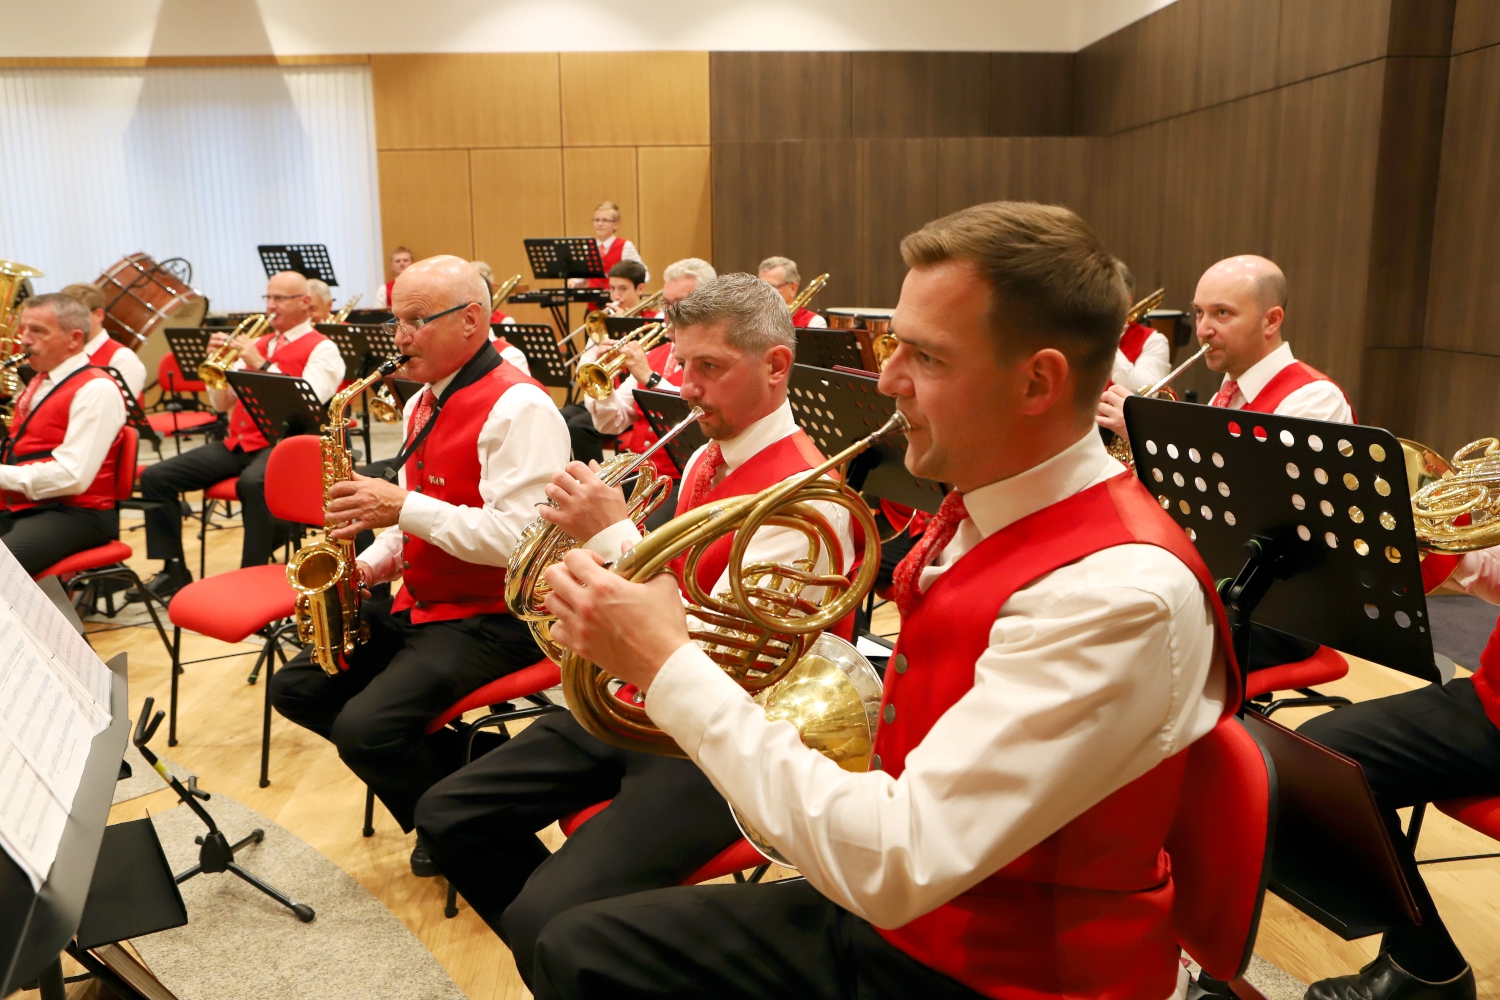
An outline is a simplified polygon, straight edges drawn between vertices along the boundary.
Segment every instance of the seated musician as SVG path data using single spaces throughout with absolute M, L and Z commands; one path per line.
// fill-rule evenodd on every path
M 789 307 L 795 299 L 800 286 L 800 272 L 795 261 L 782 256 L 773 256 L 767 258 L 760 263 L 758 270 L 759 277 L 778 291 Z M 810 309 L 802 306 L 793 316 L 793 323 L 796 328 L 827 328 L 827 322 L 824 317 Z
M 621 315 L 627 313 L 638 306 L 644 294 L 647 280 L 647 271 L 639 261 L 625 260 L 616 264 L 610 269 L 608 278 L 612 303 L 608 308 L 612 315 Z M 658 310 L 648 309 L 635 314 L 648 319 L 657 319 L 663 314 Z
M 333 301 L 333 295 L 330 287 L 320 279 L 308 279 L 310 302 L 310 312 L 309 319 L 313 324 L 328 323 L 332 313 Z
M 1127 325 L 1121 337 L 1113 364 L 1110 382 L 1136 390 L 1155 383 L 1171 370 L 1171 347 L 1165 335 L 1145 323 L 1133 322 Z M 1118 261 L 1117 265 L 1127 290 L 1127 299 L 1131 305 L 1135 304 L 1137 291 L 1133 273 L 1123 261 Z
M 228 432 L 222 441 L 213 441 L 148 467 L 140 477 L 142 495 L 147 500 L 176 501 L 182 493 L 196 491 L 237 476 L 236 493 L 243 506 L 242 567 L 265 565 L 286 538 L 286 525 L 273 519 L 265 502 L 265 467 L 270 455 L 270 446 L 231 388 L 209 391 L 209 401 L 218 412 L 229 412 Z M 313 329 L 308 279 L 295 271 L 282 271 L 270 278 L 265 299 L 271 331 L 255 340 L 240 334 L 231 344 L 240 352 L 231 370 L 261 371 L 303 378 L 323 404 L 332 398 L 345 376 L 345 365 L 335 343 Z M 192 580 L 183 557 L 181 505 L 169 501 L 146 511 L 148 558 L 165 560 L 162 570 L 146 585 L 165 600 Z M 230 333 L 214 333 L 208 342 L 211 352 L 229 341 Z
M 633 391 L 639 385 L 663 391 L 674 391 L 681 381 L 681 368 L 675 358 L 670 328 L 666 341 L 648 352 L 633 343 L 624 346 L 626 376 L 610 395 L 600 401 L 584 396 L 581 413 L 572 406 L 564 411 L 569 424 L 575 459 L 582 461 L 602 461 L 602 436 L 619 435 L 619 449 L 640 453 L 656 441 L 656 435 L 634 400 Z M 687 258 L 673 263 L 664 272 L 663 305 L 669 307 L 684 298 L 700 284 L 717 278 L 712 264 L 698 258 Z M 680 482 L 680 475 L 670 458 L 660 451 L 658 469 Z M 599 345 L 584 352 L 588 361 L 606 345 Z
M 551 399 L 539 384 L 502 360 L 488 345 L 488 287 L 466 261 L 453 255 L 420 260 L 404 271 L 393 290 L 397 348 L 411 357 L 403 371 L 426 386 L 407 402 L 398 482 L 361 476 L 333 486 L 326 514 L 335 538 L 354 538 L 360 531 L 386 529 L 356 559 L 362 586 L 404 577 L 393 604 L 370 600 L 361 606 L 371 639 L 347 658 L 348 670 L 331 677 L 304 652 L 271 679 L 271 701 L 282 715 L 332 741 L 344 762 L 380 797 L 405 832 L 413 830 L 413 811 L 423 791 L 463 763 L 463 742 L 451 728 L 426 736 L 424 726 L 469 692 L 543 658 L 526 625 L 508 614 L 504 598 L 505 567 L 549 480 L 568 460 L 566 430 Z M 426 846 L 419 840 L 409 859 L 414 875 L 435 875 Z
M 871 771 L 853 774 L 803 745 L 791 726 L 769 721 L 759 705 L 689 641 L 669 581 L 628 584 L 579 551 L 548 572 L 561 642 L 646 691 L 645 708 L 745 817 L 802 871 L 804 882 L 665 889 L 576 907 L 552 920 L 537 942 L 533 984 L 536 997 L 650 996 L 1168 999 L 1183 988 L 1163 839 L 1179 802 L 1181 752 L 1237 707 L 1228 633 L 1206 568 L 1180 529 L 1105 449 L 1091 419 L 1123 326 L 1124 291 L 1108 251 L 1076 215 L 1062 207 L 1006 202 L 978 205 L 934 222 L 902 241 L 907 272 L 893 324 L 900 343 L 880 382 L 910 421 L 907 468 L 955 487 L 897 575 L 903 630 L 889 669 Z
M 90 328 L 90 309 L 72 295 L 56 293 L 35 296 L 25 301 L 18 322 L 19 346 L 36 374 L 15 401 L 10 436 L 0 449 L 0 538 L 27 572 L 33 576 L 68 556 L 119 539 L 115 492 L 117 445 L 127 415 L 119 386 L 100 368 L 92 366 L 86 349 Z
M 63 288 L 62 293 L 81 301 L 90 312 L 90 333 L 84 348 L 89 364 L 99 367 L 111 367 L 118 371 L 137 400 L 141 400 L 147 380 L 147 369 L 136 352 L 109 336 L 104 327 L 105 303 L 103 294 L 92 284 L 74 284 Z
M 376 307 L 380 309 L 390 309 L 392 289 L 396 278 L 408 267 L 413 263 L 414 258 L 412 252 L 404 246 L 398 246 L 391 252 L 390 261 L 391 280 L 387 281 L 376 293 Z
M 555 914 L 580 903 L 678 883 L 732 844 L 739 834 L 728 808 L 703 773 L 690 761 L 613 748 L 586 733 L 569 713 L 543 717 L 501 746 L 432 788 L 418 807 L 418 828 L 431 838 L 442 871 L 511 949 L 523 979 L 530 983 L 535 937 Z M 758 491 L 814 467 L 823 457 L 795 422 L 787 398 L 795 334 L 781 300 L 747 273 L 707 281 L 669 309 L 683 366 L 682 397 L 706 409 L 699 426 L 712 441 L 695 454 L 686 471 L 693 486 L 676 505 L 679 513 L 712 501 Z M 559 506 L 541 513 L 602 557 L 614 557 L 641 537 L 628 519 L 622 491 L 604 486 L 584 464 L 574 461 L 553 480 L 546 493 Z M 745 557 L 747 563 L 796 558 L 807 546 L 796 530 L 777 526 L 756 532 Z M 612 798 L 551 857 L 535 833 L 562 816 Z M 697 580 L 713 594 L 727 589 L 726 553 L 700 561 Z M 842 508 L 818 504 L 838 533 L 846 571 L 853 556 L 849 516 Z
M 491 311 L 488 321 L 491 328 L 489 336 L 491 342 L 503 358 L 521 370 L 525 374 L 530 375 L 529 360 L 523 352 L 505 337 L 494 330 L 495 325 L 516 325 L 515 319 L 498 307 Z M 495 282 L 492 268 L 485 261 L 473 261 L 472 265 L 484 279 L 492 297 L 488 301 L 492 302 Z
M 631 240 L 618 236 L 621 214 L 619 206 L 611 201 L 603 201 L 595 209 L 591 220 L 604 271 L 607 276 L 612 268 L 622 260 L 632 260 L 644 264 L 638 250 Z M 608 278 L 578 278 L 567 281 L 570 287 L 608 288 Z

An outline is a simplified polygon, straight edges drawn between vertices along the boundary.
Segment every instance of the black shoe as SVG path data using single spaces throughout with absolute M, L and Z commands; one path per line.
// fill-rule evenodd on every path
M 1305 995 L 1305 1000 L 1476 1000 L 1476 984 L 1472 968 L 1467 966 L 1460 975 L 1441 983 L 1433 983 L 1418 979 L 1405 971 L 1388 954 L 1384 953 L 1360 970 L 1358 974 L 1327 979 L 1311 984 Z
M 173 595 L 184 587 L 193 582 L 191 571 L 182 563 L 178 562 L 170 564 L 144 584 L 155 597 L 164 603 L 169 601 Z M 125 596 L 127 601 L 144 601 L 146 597 L 133 587 Z
M 428 841 L 419 833 L 410 857 L 410 868 L 413 875 L 422 878 L 430 878 L 441 874 L 439 869 L 430 852 Z

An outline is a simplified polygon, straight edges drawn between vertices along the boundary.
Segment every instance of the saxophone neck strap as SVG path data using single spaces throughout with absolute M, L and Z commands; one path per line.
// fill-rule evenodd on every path
M 410 439 L 391 463 L 382 473 L 383 478 L 394 485 L 398 481 L 400 470 L 420 447 L 437 422 L 443 407 L 457 392 L 474 384 L 504 361 L 486 340 L 470 359 L 463 365 L 442 394 L 433 400 L 431 415 L 419 431 Z M 422 390 L 430 392 L 430 386 Z

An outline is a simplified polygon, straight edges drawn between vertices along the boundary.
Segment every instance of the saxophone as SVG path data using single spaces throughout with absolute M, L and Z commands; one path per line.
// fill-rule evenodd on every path
M 331 540 L 325 527 L 323 539 L 301 547 L 287 564 L 287 577 L 296 594 L 295 616 L 299 642 L 311 645 L 313 658 L 331 677 L 343 670 L 342 657 L 369 639 L 368 625 L 360 619 L 359 583 L 356 578 L 353 540 Z M 374 383 L 395 371 L 409 359 L 404 355 L 386 360 L 376 371 L 342 389 L 329 403 L 327 423 L 322 426 L 321 445 L 323 496 L 325 509 L 333 484 L 353 478 L 352 459 L 344 441 L 348 412 L 353 399 Z

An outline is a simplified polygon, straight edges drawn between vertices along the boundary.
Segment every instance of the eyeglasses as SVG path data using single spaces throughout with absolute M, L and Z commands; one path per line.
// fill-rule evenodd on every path
M 386 321 L 383 325 L 386 330 L 394 336 L 398 333 L 405 333 L 411 336 L 427 325 L 452 313 L 465 309 L 469 306 L 477 303 L 465 302 L 427 317 L 419 318 L 409 322 L 394 318 Z
M 269 303 L 274 302 L 278 304 L 289 301 L 309 297 L 306 295 L 266 294 L 262 296 L 263 301 Z

